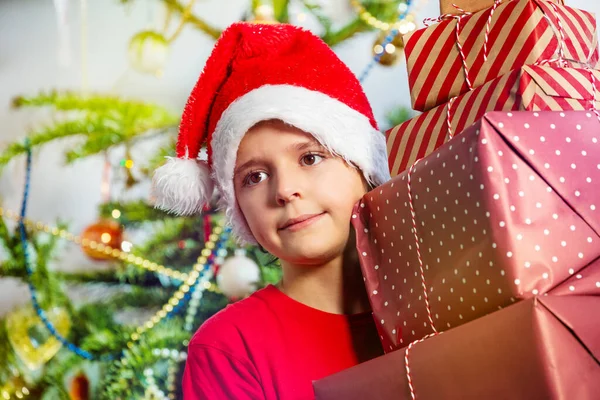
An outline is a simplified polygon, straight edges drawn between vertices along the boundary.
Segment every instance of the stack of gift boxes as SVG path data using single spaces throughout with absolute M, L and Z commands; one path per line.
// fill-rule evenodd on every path
M 453 12 L 440 17 L 438 22 L 404 37 L 412 106 L 423 113 L 387 132 L 389 164 L 393 179 L 364 196 L 354 209 L 353 220 L 363 275 L 384 350 L 388 354 L 314 383 L 317 399 L 477 398 L 546 399 L 596 399 L 600 390 L 600 116 L 600 75 L 595 18 L 592 14 L 549 0 L 520 0 L 488 1 L 464 0 L 458 10 L 441 1 L 441 10 Z

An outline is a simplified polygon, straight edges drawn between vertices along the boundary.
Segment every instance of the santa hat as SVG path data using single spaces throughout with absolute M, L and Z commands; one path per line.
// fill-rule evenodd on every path
M 215 46 L 186 104 L 180 126 L 175 159 L 171 158 L 155 172 L 153 184 L 156 207 L 180 214 L 191 214 L 199 212 L 212 196 L 215 182 L 220 192 L 226 215 L 235 235 L 244 242 L 256 243 L 235 198 L 233 176 L 239 144 L 247 131 L 261 121 L 277 119 L 313 135 L 325 148 L 359 168 L 369 183 L 379 185 L 389 179 L 385 137 L 378 130 L 370 105 L 356 77 L 322 40 L 308 31 L 288 24 L 268 24 L 235 23 L 225 30 Z M 206 162 L 198 160 L 201 146 L 207 146 L 208 158 Z

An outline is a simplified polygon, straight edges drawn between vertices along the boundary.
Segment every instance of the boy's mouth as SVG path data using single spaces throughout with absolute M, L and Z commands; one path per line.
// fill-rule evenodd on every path
M 294 218 L 288 220 L 284 223 L 278 227 L 278 231 L 287 230 L 297 230 L 302 228 L 311 224 L 320 218 L 325 212 L 313 214 L 304 214 Z

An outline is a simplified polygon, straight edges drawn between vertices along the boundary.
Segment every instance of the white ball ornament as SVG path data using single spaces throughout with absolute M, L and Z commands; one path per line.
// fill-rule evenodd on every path
M 217 284 L 223 293 L 230 298 L 242 298 L 252 293 L 257 289 L 257 285 L 260 279 L 260 271 L 258 266 L 254 261 L 247 257 L 244 249 L 237 249 L 233 257 L 226 259 L 220 267 L 216 278 Z

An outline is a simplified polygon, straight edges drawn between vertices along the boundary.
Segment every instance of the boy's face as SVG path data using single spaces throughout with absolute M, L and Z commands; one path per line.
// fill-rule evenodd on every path
M 318 265 L 338 257 L 344 250 L 349 237 L 352 207 L 366 192 L 367 186 L 359 170 L 351 167 L 342 159 L 332 155 L 309 134 L 278 121 L 270 121 L 258 124 L 246 133 L 238 149 L 234 179 L 236 199 L 255 239 L 270 253 L 288 263 L 311 265 Z

